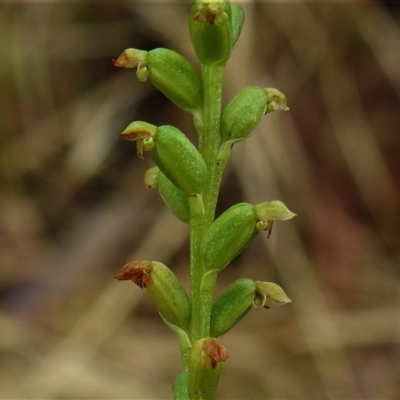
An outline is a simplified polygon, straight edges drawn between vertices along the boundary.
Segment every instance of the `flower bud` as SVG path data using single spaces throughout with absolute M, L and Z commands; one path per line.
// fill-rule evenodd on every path
M 256 294 L 256 283 L 252 280 L 243 278 L 235 281 L 215 300 L 212 306 L 211 317 L 211 322 L 210 333 L 212 337 L 219 337 L 226 333 L 242 319 L 248 312 L 251 308 Z
M 150 80 L 154 86 L 179 107 L 187 111 L 198 111 L 202 109 L 203 100 L 202 96 L 202 83 L 200 75 L 194 67 L 182 56 L 174 51 L 163 48 L 158 48 L 148 52 L 135 49 L 128 49 L 123 52 L 114 63 L 114 66 L 128 68 L 137 68 L 136 75 L 140 81 Z
M 283 305 L 291 302 L 291 301 L 281 287 L 275 283 L 269 282 L 255 281 L 256 289 L 256 294 L 254 302 L 253 307 L 257 308 L 262 307 L 269 308 L 268 304 Z
M 203 105 L 203 101 L 202 82 L 201 77 L 197 70 L 192 66 L 188 60 L 179 54 L 171 50 L 162 48 L 158 48 L 149 52 L 149 62 L 148 67 L 149 73 L 149 77 L 154 86 L 159 90 L 178 106 L 186 111 L 201 110 Z
M 226 1 L 198 1 L 192 7 L 190 13 L 189 27 L 191 40 L 197 56 L 202 64 L 209 66 L 219 64 L 225 64 L 231 54 L 233 46 L 235 43 L 233 36 L 231 5 Z M 237 28 L 235 32 L 238 37 Z
M 229 357 L 225 348 L 217 339 L 209 337 L 200 340 L 193 344 L 192 350 L 188 362 L 188 394 L 190 399 L 196 398 L 204 400 L 211 400 L 216 389 L 224 361 Z
M 190 217 L 190 211 L 188 197 L 176 186 L 159 170 L 158 177 L 158 186 L 159 192 L 166 205 L 179 220 L 185 223 L 189 223 Z
M 152 261 L 133 261 L 126 264 L 115 277 L 117 280 L 131 280 L 140 287 L 146 289 L 164 320 L 173 325 L 178 327 L 187 332 L 189 332 L 191 317 L 191 306 L 186 292 L 181 283 L 169 268 L 160 262 Z
M 231 207 L 215 220 L 204 237 L 201 246 L 201 253 L 204 267 L 206 271 L 212 270 L 216 270 L 220 271 L 227 266 L 230 261 L 235 257 L 257 236 L 258 232 L 256 225 L 257 221 L 254 212 L 253 205 L 246 203 L 240 203 Z
M 268 96 L 265 90 L 256 86 L 252 86 L 244 89 L 234 96 L 223 112 L 221 120 L 221 136 L 223 142 L 232 140 L 234 142 L 245 139 L 256 127 L 260 123 L 264 116 L 266 111 Z
M 156 135 L 154 136 L 155 146 L 151 153 L 153 160 L 168 179 L 172 182 L 187 195 L 193 195 L 201 192 L 207 176 L 207 169 L 204 160 L 196 148 L 182 132 L 173 126 L 165 125 L 159 127 Z
M 158 127 L 142 121 L 134 121 L 122 132 L 121 137 L 128 140 L 137 141 L 138 154 L 140 158 L 143 158 L 143 151 L 151 150 L 151 156 L 156 164 L 166 177 L 187 195 L 192 195 L 200 193 L 206 180 L 207 170 L 204 160 L 196 148 L 182 132 L 173 126 L 166 125 Z

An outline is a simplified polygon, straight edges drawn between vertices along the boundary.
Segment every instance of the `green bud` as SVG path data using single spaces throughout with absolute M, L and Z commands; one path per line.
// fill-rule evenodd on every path
M 202 83 L 200 75 L 194 67 L 182 56 L 174 51 L 163 48 L 158 48 L 148 52 L 135 49 L 128 49 L 123 52 L 114 63 L 114 66 L 128 68 L 137 68 L 136 75 L 140 81 L 150 80 L 154 86 L 179 107 L 187 111 L 198 111 L 202 109 L 203 100 L 202 89 Z
M 148 66 L 149 72 L 149 77 L 154 86 L 170 99 L 173 102 L 181 108 L 188 111 L 197 110 L 201 110 L 203 105 L 202 81 L 200 75 L 195 68 L 191 65 L 189 61 L 179 54 L 171 50 L 162 48 L 158 48 L 149 52 L 149 62 Z
M 244 317 L 252 307 L 254 301 L 256 290 L 256 283 L 252 280 L 243 278 L 235 281 L 215 300 L 212 306 L 211 317 L 211 327 L 210 333 L 212 337 L 219 337 L 226 333 Z
M 138 154 L 140 158 L 143 158 L 143 151 L 151 150 L 151 155 L 154 161 L 164 175 L 187 195 L 192 195 L 200 193 L 206 180 L 207 170 L 204 160 L 196 148 L 184 134 L 178 129 L 172 126 L 166 125 L 158 127 L 142 121 L 134 121 L 119 135 L 126 140 L 137 141 Z
M 279 305 L 283 305 L 291 302 L 291 301 L 283 290 L 280 286 L 274 283 L 270 282 L 265 282 L 257 281 L 255 282 L 256 288 L 256 296 L 253 305 L 253 307 L 257 308 L 262 307 L 269 308 L 269 304 Z
M 207 176 L 207 169 L 204 160 L 196 148 L 182 132 L 173 126 L 165 125 L 160 126 L 154 138 L 156 144 L 154 148 L 151 152 L 152 157 L 154 161 L 167 178 L 172 182 L 186 194 L 191 195 L 201 193 L 204 184 Z
M 268 96 L 265 90 L 256 86 L 252 86 L 244 89 L 234 96 L 223 112 L 221 120 L 221 133 L 222 141 L 239 141 L 245 139 L 256 127 L 260 123 L 264 116 L 266 111 Z
M 176 186 L 160 171 L 158 175 L 158 186 L 159 192 L 161 196 L 165 203 L 175 216 L 182 222 L 189 223 L 190 217 L 190 211 L 188 197 Z
M 191 7 L 189 24 L 190 36 L 195 51 L 201 63 L 208 66 L 219 64 L 225 64 L 231 54 L 234 43 L 233 35 L 231 5 L 228 1 L 215 1 L 209 2 L 203 1 L 199 1 Z M 235 32 L 237 35 L 237 28 Z
M 191 318 L 191 308 L 188 296 L 181 283 L 172 271 L 162 263 L 153 261 L 151 264 L 149 272 L 151 280 L 147 285 L 147 291 L 165 320 L 172 324 L 177 326 L 188 332 L 189 330 Z
M 189 332 L 191 317 L 191 308 L 188 296 L 180 281 L 169 268 L 160 262 L 152 261 L 133 261 L 126 264 L 115 277 L 117 280 L 131 280 L 140 287 L 146 289 L 164 320 L 173 325 L 178 327 L 187 332 Z
M 158 180 L 159 168 L 155 166 L 150 168 L 145 172 L 144 179 L 144 183 L 147 188 L 151 188 L 154 189 L 158 188 Z
M 296 214 L 290 211 L 284 204 L 284 203 L 278 200 L 260 203 L 254 206 L 254 211 L 258 220 L 257 227 L 258 230 L 268 230 L 268 238 L 271 234 L 274 220 L 287 220 L 293 218 Z
M 264 89 L 268 95 L 267 108 L 267 112 L 277 111 L 281 110 L 285 111 L 289 110 L 289 107 L 287 107 L 287 101 L 286 97 L 283 93 L 278 90 L 274 88 L 266 88 Z
M 194 344 L 188 361 L 188 374 L 187 378 L 188 382 L 188 394 L 190 399 L 199 399 L 208 400 L 212 399 L 216 389 L 224 361 L 229 357 L 225 348 L 217 339 L 209 337 L 207 338 L 201 339 Z
M 246 203 L 240 203 L 233 206 L 226 211 L 215 220 L 204 237 L 201 246 L 201 253 L 205 270 L 221 270 L 226 267 L 231 260 L 235 257 L 257 236 L 258 232 L 256 225 L 257 221 L 254 212 L 253 205 Z

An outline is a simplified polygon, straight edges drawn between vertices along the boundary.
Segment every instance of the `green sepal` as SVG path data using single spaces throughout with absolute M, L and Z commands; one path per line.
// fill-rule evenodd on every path
M 188 394 L 190 399 L 196 399 L 211 400 L 217 387 L 224 361 L 229 357 L 224 346 L 215 338 L 208 337 L 201 339 L 195 343 L 193 345 L 188 363 L 188 373 L 187 377 L 188 389 Z
M 163 200 L 167 206 L 177 218 L 181 221 L 185 223 L 189 223 L 190 219 L 190 210 L 188 197 L 173 183 L 159 170 L 158 177 L 158 187 L 160 195 Z
M 230 57 L 234 43 L 233 35 L 231 5 L 228 1 L 211 2 L 199 1 L 191 7 L 189 19 L 189 30 L 192 43 L 197 56 L 201 63 L 208 66 L 220 64 L 225 64 Z
M 181 353 L 182 359 L 184 362 L 185 365 L 190 355 L 191 347 L 191 342 L 189 338 L 188 333 L 182 329 L 178 326 L 171 323 L 166 320 L 160 312 L 160 315 L 164 322 L 168 327 L 168 328 L 176 334 L 178 338 Z
M 239 38 L 244 22 L 244 12 L 242 8 L 237 4 L 230 4 L 232 20 L 232 49 L 236 44 Z
M 292 218 L 297 215 L 290 211 L 284 204 L 284 203 L 278 200 L 273 200 L 275 201 L 271 201 L 260 203 L 254 206 L 255 213 L 258 220 L 257 225 L 257 230 L 266 230 L 268 233 L 268 237 L 270 237 L 274 221 L 279 220 L 287 220 Z
M 254 300 L 253 307 L 256 308 L 262 307 L 269 308 L 269 304 L 280 305 L 284 305 L 290 303 L 291 301 L 283 290 L 280 286 L 272 282 L 255 281 L 256 289 L 256 295 Z
M 127 49 L 114 61 L 114 65 L 118 67 L 129 68 L 137 68 L 136 75 L 141 82 L 150 79 L 151 83 L 175 104 L 184 110 L 196 113 L 202 111 L 203 99 L 203 93 L 201 77 L 197 70 L 193 67 L 187 59 L 173 50 L 162 48 L 158 48 L 148 52 L 136 49 Z
M 297 215 L 290 211 L 282 201 L 276 200 L 260 203 L 254 206 L 254 210 L 256 217 L 260 220 L 269 220 L 273 221 L 278 220 L 287 220 L 292 218 Z
M 213 302 L 211 313 L 211 320 L 210 335 L 213 337 L 220 337 L 230 330 L 249 312 L 254 302 L 256 291 L 256 283 L 252 280 L 243 278 L 235 281 Z
M 221 130 L 220 130 L 222 142 L 230 141 L 234 142 L 242 140 L 249 136 L 261 121 L 265 115 L 267 104 L 268 96 L 265 90 L 259 87 L 251 86 L 244 89 L 234 96 L 224 110 L 221 119 Z
M 205 235 L 201 245 L 201 253 L 204 267 L 206 271 L 212 270 L 216 270 L 220 271 L 227 266 L 230 261 L 235 257 L 257 236 L 258 232 L 256 225 L 257 221 L 254 212 L 253 205 L 246 203 L 240 203 L 231 207 L 227 210 L 215 220 Z

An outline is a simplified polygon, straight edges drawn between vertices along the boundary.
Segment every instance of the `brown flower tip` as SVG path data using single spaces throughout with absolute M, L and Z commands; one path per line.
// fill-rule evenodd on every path
M 128 65 L 128 59 L 125 53 L 122 53 L 116 60 L 112 59 L 114 66 L 124 68 Z
M 138 131 L 130 132 L 124 132 L 119 135 L 121 137 L 120 138 L 131 141 L 143 140 L 151 136 L 148 131 L 144 130 L 136 130 Z
M 203 348 L 208 356 L 210 357 L 212 367 L 215 368 L 218 362 L 222 362 L 226 361 L 229 357 L 229 356 L 226 349 L 217 339 L 213 338 L 209 338 L 205 340 L 203 344 Z
M 156 126 L 143 121 L 132 121 L 128 126 L 119 136 L 124 139 L 133 141 L 142 140 L 152 137 L 157 133 L 158 129 Z
M 131 261 L 123 266 L 122 268 L 114 278 L 118 280 L 131 280 L 141 288 L 145 288 L 146 286 L 151 280 L 149 273 L 149 270 L 151 263 L 150 261 Z

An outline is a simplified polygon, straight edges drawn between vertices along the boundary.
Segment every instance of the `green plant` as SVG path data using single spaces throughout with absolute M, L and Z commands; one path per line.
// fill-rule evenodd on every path
M 178 335 L 184 369 L 175 380 L 174 399 L 211 399 L 215 391 L 223 363 L 229 357 L 219 338 L 228 331 L 253 308 L 268 307 L 268 304 L 284 304 L 290 301 L 281 288 L 274 283 L 240 279 L 233 283 L 212 303 L 212 298 L 218 274 L 262 231 L 267 231 L 269 237 L 274 221 L 290 219 L 295 215 L 280 201 L 271 201 L 258 204 L 240 203 L 231 207 L 215 220 L 215 211 L 222 173 L 230 156 L 232 145 L 247 138 L 268 112 L 287 109 L 285 96 L 276 89 L 264 89 L 254 86 L 243 89 L 221 111 L 221 93 L 225 66 L 239 37 L 244 19 L 243 9 L 227 0 L 197 1 L 191 8 L 189 22 L 190 34 L 194 49 L 201 65 L 201 74 L 182 56 L 171 50 L 158 48 L 149 52 L 135 49 L 126 49 L 114 63 L 117 67 L 136 68 L 137 77 L 142 81 L 149 80 L 174 103 L 193 115 L 193 121 L 199 137 L 198 150 L 180 130 L 172 126 L 155 126 L 143 121 L 132 122 L 122 133 L 120 137 L 137 142 L 138 155 L 142 158 L 144 152 L 149 152 L 156 165 L 146 173 L 145 182 L 148 187 L 158 187 L 162 198 L 177 218 L 190 225 L 190 298 L 171 270 L 163 264 L 155 261 L 134 261 L 126 264 L 115 277 L 120 280 L 133 280 L 139 287 L 147 289 L 165 323 Z

